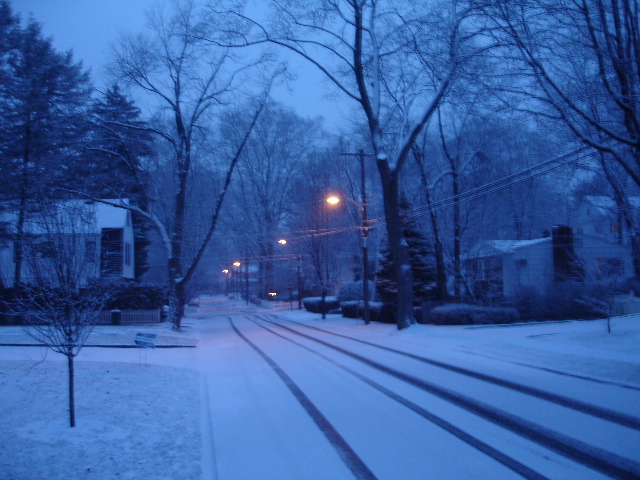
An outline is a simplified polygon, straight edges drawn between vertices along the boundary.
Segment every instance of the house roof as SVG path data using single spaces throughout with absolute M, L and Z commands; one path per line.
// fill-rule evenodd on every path
M 552 237 L 544 237 L 531 240 L 491 240 L 482 242 L 473 250 L 467 258 L 483 258 L 508 254 L 516 252 L 519 250 L 546 243 L 552 243 Z M 597 245 L 609 249 L 624 249 L 628 247 L 620 245 L 616 242 L 602 238 L 597 235 L 573 235 L 576 240 L 580 239 L 581 242 L 587 242 L 591 249 Z
M 103 203 L 81 200 L 67 200 L 54 204 L 56 215 L 47 217 L 39 214 L 32 215 L 25 223 L 25 231 L 32 234 L 39 235 L 52 230 L 57 233 L 99 233 L 105 228 L 123 228 L 130 224 L 129 220 L 130 214 L 128 210 Z M 1 215 L 0 221 L 13 225 L 17 223 L 18 216 L 16 212 L 6 212 Z M 105 199 L 105 201 L 114 203 L 123 201 Z M 128 204 L 128 200 L 124 200 L 124 204 Z
M 482 242 L 472 254 L 470 257 L 475 258 L 479 258 L 512 253 L 519 249 L 525 248 L 552 241 L 551 237 L 544 237 L 531 240 L 491 240 Z

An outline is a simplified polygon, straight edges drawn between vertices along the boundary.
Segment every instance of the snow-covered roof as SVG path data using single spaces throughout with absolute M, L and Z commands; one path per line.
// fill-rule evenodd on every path
M 491 240 L 481 243 L 473 252 L 471 256 L 476 258 L 493 256 L 503 254 L 511 253 L 519 249 L 525 248 L 544 243 L 551 242 L 551 237 L 545 237 L 529 240 Z
M 45 224 L 53 225 L 52 229 L 59 233 L 98 233 L 105 228 L 125 228 L 128 224 L 128 219 L 130 214 L 128 210 L 103 203 L 83 200 L 69 200 L 60 202 L 55 205 L 57 216 L 53 222 L 45 220 L 46 216 L 35 214 L 25 222 L 25 231 L 36 235 L 45 233 Z M 1 216 L 0 221 L 15 225 L 18 217 L 16 212 L 4 212 Z M 105 199 L 106 202 L 128 204 L 128 200 L 117 200 Z

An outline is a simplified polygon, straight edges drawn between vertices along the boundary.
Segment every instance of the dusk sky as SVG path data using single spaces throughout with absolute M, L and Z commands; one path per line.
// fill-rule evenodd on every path
M 73 50 L 75 60 L 81 60 L 86 68 L 91 68 L 94 84 L 99 87 L 105 83 L 104 67 L 109 57 L 111 46 L 116 43 L 120 33 L 136 33 L 144 30 L 146 21 L 145 12 L 157 0 L 12 0 L 11 5 L 15 13 L 19 14 L 24 22 L 33 14 L 34 19 L 43 25 L 43 32 L 45 36 L 53 38 L 54 46 L 61 51 Z M 294 107 L 299 115 L 306 117 L 324 116 L 327 127 L 336 128 L 342 117 L 342 112 L 353 106 L 350 101 L 342 98 L 342 103 L 347 103 L 342 108 L 333 101 L 328 101 L 325 95 L 329 91 L 326 83 L 318 73 L 304 68 L 304 64 L 296 62 L 290 65 L 298 78 L 294 85 L 294 90 L 291 94 L 283 88 L 278 88 L 273 94 L 276 99 Z

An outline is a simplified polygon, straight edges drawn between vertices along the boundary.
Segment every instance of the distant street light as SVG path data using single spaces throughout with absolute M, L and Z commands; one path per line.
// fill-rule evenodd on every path
M 235 292 L 234 299 L 238 301 L 239 294 L 239 290 L 240 286 L 239 281 L 239 274 L 241 263 L 237 261 L 233 263 L 233 266 L 236 267 L 235 273 L 234 278 L 235 276 Z
M 302 291 L 302 286 L 301 263 L 301 256 L 299 252 L 296 256 L 297 260 L 297 272 L 298 304 L 298 309 L 301 310 L 302 308 L 302 297 L 301 299 Z M 280 239 L 277 241 L 281 246 L 287 245 L 288 241 L 285 239 Z
M 225 276 L 225 296 L 227 296 L 228 298 L 229 292 L 229 270 L 227 269 L 223 269 L 222 272 Z

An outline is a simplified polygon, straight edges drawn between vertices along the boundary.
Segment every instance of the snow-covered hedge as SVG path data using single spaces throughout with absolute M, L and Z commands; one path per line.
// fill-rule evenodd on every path
M 370 321 L 385 323 L 395 323 L 395 306 L 392 304 L 373 301 L 369 303 L 370 311 Z M 348 302 L 341 302 L 340 305 L 343 316 L 347 318 L 364 318 L 364 301 L 350 301 Z
M 518 312 L 515 308 L 495 307 L 486 307 L 464 304 L 449 304 L 433 308 L 430 313 L 430 322 L 439 325 L 463 325 L 486 324 L 498 324 L 513 323 L 519 321 L 520 317 Z
M 306 310 L 313 313 L 322 313 L 322 297 L 308 297 L 303 299 L 303 304 Z M 325 313 L 328 313 L 333 310 L 340 310 L 340 304 L 336 296 L 326 296 L 325 299 Z

